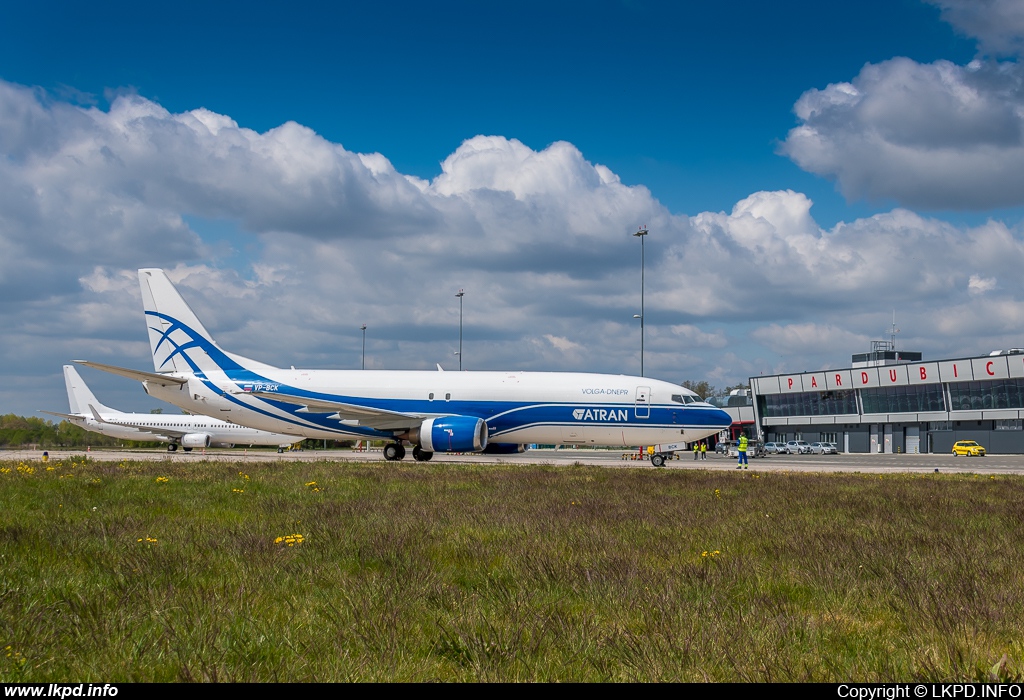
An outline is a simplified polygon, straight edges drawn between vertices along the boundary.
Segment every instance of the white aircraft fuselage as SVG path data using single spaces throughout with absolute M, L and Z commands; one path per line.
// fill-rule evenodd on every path
M 676 385 L 653 379 L 619 375 L 555 372 L 476 372 L 264 369 L 257 378 L 247 371 L 205 371 L 202 377 L 183 373 L 189 384 L 178 386 L 145 382 L 150 395 L 178 406 L 266 430 L 285 430 L 310 438 L 393 438 L 395 429 L 360 426 L 357 418 L 346 421 L 334 411 L 302 411 L 301 404 L 274 402 L 272 395 L 279 393 L 431 417 L 456 415 L 479 417 L 488 424 L 488 443 L 525 443 L 627 446 L 698 440 L 728 427 L 732 420 L 721 410 L 704 403 Z
M 433 452 L 511 451 L 526 443 L 632 446 L 700 440 L 731 425 L 730 416 L 679 385 L 644 377 L 566 372 L 478 372 L 280 369 L 224 351 L 215 342 L 161 269 L 142 269 L 139 275 L 155 372 L 144 372 L 84 362 L 91 366 L 142 381 L 148 394 L 188 410 L 258 429 L 327 439 L 382 439 L 395 441 L 384 452 L 389 459 L 402 459 L 405 443 L 412 443 L 416 459 L 429 459 Z
M 104 405 L 95 396 L 72 365 L 65 365 L 64 370 L 70 413 L 66 414 L 44 411 L 49 414 L 63 417 L 87 430 L 120 439 L 136 441 L 169 442 L 169 450 L 181 445 L 187 449 L 198 447 L 230 447 L 236 445 L 287 446 L 300 440 L 299 436 L 265 431 L 235 424 L 205 415 L 142 414 L 122 412 Z

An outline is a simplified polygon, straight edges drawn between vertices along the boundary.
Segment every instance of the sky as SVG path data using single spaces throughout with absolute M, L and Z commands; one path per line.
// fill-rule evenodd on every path
M 359 369 L 365 323 L 367 369 L 458 369 L 459 290 L 463 288 L 463 368 L 640 373 L 641 243 L 632 233 L 644 225 L 644 372 L 666 381 L 703 380 L 722 388 L 756 375 L 846 366 L 875 339 L 887 339 L 895 311 L 898 346 L 936 360 L 1024 346 L 1024 0 L 899 0 L 682 3 L 647 0 L 327 3 L 89 3 L 44 1 L 6 7 L 0 46 L 0 413 L 67 409 L 61 366 L 74 358 L 151 369 L 136 272 L 139 267 L 163 267 L 223 348 L 270 364 L 314 368 Z M 162 407 L 134 382 L 83 368 L 82 374 L 103 403 L 128 411 Z

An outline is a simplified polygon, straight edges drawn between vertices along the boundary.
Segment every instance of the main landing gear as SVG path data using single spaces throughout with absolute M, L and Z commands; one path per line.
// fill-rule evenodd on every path
M 400 443 L 389 443 L 383 447 L 383 455 L 386 461 L 399 461 L 403 459 L 406 453 L 405 447 Z
M 175 452 L 179 446 L 175 443 L 169 443 L 167 446 L 167 451 L 170 452 Z
M 383 447 L 383 455 L 386 461 L 399 461 L 405 458 L 406 452 L 406 448 L 400 443 L 389 443 Z M 423 462 L 428 461 L 433 457 L 433 452 L 424 450 L 418 445 L 413 447 L 412 452 L 413 458 L 417 461 Z

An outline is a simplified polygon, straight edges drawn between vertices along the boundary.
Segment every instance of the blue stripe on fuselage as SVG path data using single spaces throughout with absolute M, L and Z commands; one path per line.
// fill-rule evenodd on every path
M 720 409 L 672 404 L 649 406 L 649 418 L 636 418 L 633 404 L 580 403 L 538 404 L 534 402 L 492 401 L 432 401 L 420 399 L 389 399 L 351 396 L 308 391 L 272 380 L 242 366 L 204 337 L 179 320 L 159 312 L 149 311 L 145 314 L 166 320 L 170 325 L 157 342 L 153 354 L 165 341 L 175 348 L 161 366 L 165 365 L 174 355 L 180 355 L 198 379 L 210 390 L 242 408 L 298 427 L 325 430 L 342 435 L 389 438 L 397 431 L 384 431 L 354 426 L 341 427 L 337 419 L 328 418 L 334 413 L 312 413 L 296 415 L 301 406 L 262 397 L 252 397 L 290 415 L 285 417 L 242 401 L 213 383 L 185 351 L 192 348 L 202 350 L 240 390 L 247 384 L 267 383 L 279 386 L 282 394 L 361 406 L 414 415 L 463 415 L 481 418 L 486 421 L 493 437 L 531 426 L 548 425 L 554 426 L 620 428 L 638 427 L 671 429 L 696 428 L 726 428 L 732 420 Z M 178 329 L 191 336 L 191 341 L 178 345 L 168 336 Z M 574 411 L 582 410 L 591 414 L 586 420 L 575 418 Z M 620 420 L 625 411 L 626 421 Z

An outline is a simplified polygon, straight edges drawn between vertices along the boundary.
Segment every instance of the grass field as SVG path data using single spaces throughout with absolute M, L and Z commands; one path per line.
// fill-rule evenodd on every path
M 0 679 L 7 681 L 512 681 L 543 680 L 852 681 L 1021 679 L 1024 650 L 1024 477 L 818 474 L 376 463 L 175 464 L 156 462 L 77 462 L 0 463 L 0 647 Z

